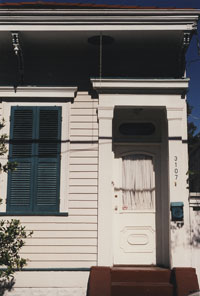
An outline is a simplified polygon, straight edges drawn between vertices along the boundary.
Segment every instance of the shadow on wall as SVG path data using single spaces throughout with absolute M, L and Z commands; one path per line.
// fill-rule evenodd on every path
M 193 247 L 200 247 L 200 211 L 193 211 L 192 217 L 193 219 L 191 221 L 191 242 L 190 242 Z
M 6 291 L 10 291 L 12 290 L 15 283 L 15 281 L 13 277 L 12 279 L 8 280 L 4 279 L 0 279 L 0 296 L 3 296 L 4 295 Z

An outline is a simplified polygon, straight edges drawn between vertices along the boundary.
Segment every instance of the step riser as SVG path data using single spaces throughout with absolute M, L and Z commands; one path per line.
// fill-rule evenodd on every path
M 168 287 L 162 288 L 158 286 L 159 287 L 144 287 L 140 286 L 134 287 L 116 286 L 111 288 L 111 296 L 173 296 L 173 287 Z
M 161 282 L 170 283 L 171 272 L 167 270 L 165 271 L 121 271 L 113 271 L 115 270 L 111 271 L 111 281 L 114 282 L 157 282 Z

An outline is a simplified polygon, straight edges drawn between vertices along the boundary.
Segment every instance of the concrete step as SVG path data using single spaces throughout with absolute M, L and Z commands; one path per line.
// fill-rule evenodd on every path
M 162 283 L 142 282 L 119 282 L 115 283 L 111 283 L 111 296 L 173 296 L 173 285 L 172 285 L 168 283 Z

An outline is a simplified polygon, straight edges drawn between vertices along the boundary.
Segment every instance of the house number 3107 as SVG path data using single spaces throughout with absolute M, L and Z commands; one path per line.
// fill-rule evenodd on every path
M 176 156 L 174 156 L 174 172 L 175 180 L 179 179 L 178 178 L 178 171 L 179 173 L 178 166 L 178 157 Z M 175 181 L 175 185 L 176 187 L 176 183 Z

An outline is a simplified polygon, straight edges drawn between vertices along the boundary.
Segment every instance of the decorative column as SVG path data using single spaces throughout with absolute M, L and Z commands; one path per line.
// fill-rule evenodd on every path
M 187 180 L 188 163 L 187 140 L 187 133 L 186 110 L 186 103 L 183 99 L 181 106 L 177 107 L 167 107 L 168 131 L 168 138 L 169 168 L 169 195 L 170 207 L 173 205 L 179 205 L 183 204 L 183 221 L 172 221 L 172 213 L 171 211 L 170 224 L 170 233 L 171 241 L 170 245 L 171 251 L 171 267 L 176 267 L 191 266 L 190 238 L 189 211 L 188 197 L 189 195 L 187 187 L 188 187 Z
M 99 176 L 98 209 L 98 266 L 110 266 L 113 264 L 112 255 L 113 250 L 112 245 L 112 183 L 112 165 L 113 161 L 112 142 L 112 127 L 113 111 L 113 107 L 106 107 L 98 106 L 99 132 Z

